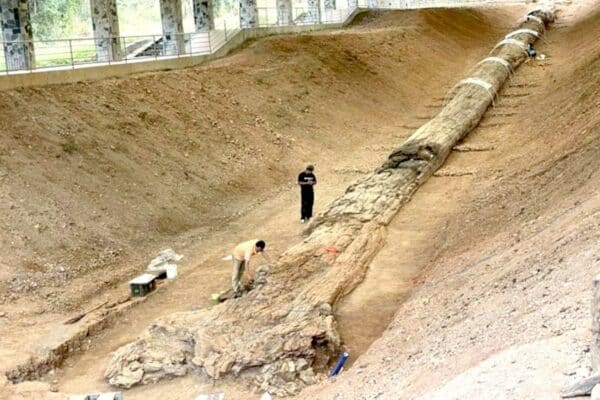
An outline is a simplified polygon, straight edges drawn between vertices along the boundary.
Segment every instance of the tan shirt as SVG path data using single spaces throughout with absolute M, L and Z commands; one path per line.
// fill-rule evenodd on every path
M 242 260 L 249 261 L 252 256 L 258 254 L 255 250 L 255 246 L 258 239 L 254 239 L 252 240 L 246 241 L 239 244 L 234 248 L 233 253 L 233 257 L 238 260 Z

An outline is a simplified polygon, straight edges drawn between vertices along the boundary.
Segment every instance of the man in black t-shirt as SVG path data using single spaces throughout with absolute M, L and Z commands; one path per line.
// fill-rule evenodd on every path
M 313 172 L 314 170 L 314 166 L 309 164 L 304 171 L 299 174 L 298 179 L 298 184 L 301 189 L 301 222 L 304 223 L 308 222 L 312 217 L 312 210 L 314 202 L 314 192 L 313 187 L 317 182 L 316 177 Z

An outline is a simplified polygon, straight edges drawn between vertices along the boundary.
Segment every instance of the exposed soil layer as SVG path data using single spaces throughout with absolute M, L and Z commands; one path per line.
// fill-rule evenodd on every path
M 600 10 L 595 2 L 578 2 L 577 7 L 559 7 L 559 22 L 537 49 L 548 58 L 527 63 L 503 91 L 497 105 L 463 143 L 464 148 L 485 148 L 489 151 L 453 153 L 438 178 L 430 179 L 420 192 L 433 193 L 460 187 L 463 192 L 450 207 L 452 211 L 438 222 L 437 235 L 431 238 L 426 268 L 416 287 L 400 307 L 384 335 L 337 380 L 307 390 L 298 398 L 341 399 L 456 399 L 479 398 L 524 399 L 558 399 L 563 386 L 589 375 L 590 311 L 592 280 L 600 265 L 600 45 L 589 38 L 600 36 Z M 402 237 L 389 240 L 388 246 L 402 246 Z M 401 210 L 398 219 L 406 218 Z
M 488 91 L 466 85 L 456 88 L 441 111 L 393 151 L 380 167 L 351 186 L 311 222 L 305 240 L 289 249 L 268 267 L 259 269 L 254 278 L 254 289 L 248 294 L 212 308 L 173 314 L 154 321 L 140 338 L 114 351 L 104 375 L 113 386 L 128 388 L 140 384 L 151 384 L 166 378 L 180 377 L 190 373 L 203 373 L 214 379 L 227 375 L 244 376 L 260 390 L 279 396 L 297 394 L 303 387 L 314 383 L 341 350 L 341 340 L 332 311 L 342 297 L 353 290 L 362 280 L 370 263 L 387 237 L 386 228 L 401 207 L 410 200 L 415 190 L 442 165 L 452 150 L 480 121 L 494 100 Z M 490 54 L 510 66 L 481 62 L 471 72 L 471 78 L 486 81 L 492 93 L 497 93 L 528 56 L 520 47 L 505 46 L 494 48 Z M 553 12 L 534 11 L 531 16 L 540 20 L 522 20 L 514 38 L 530 46 L 545 32 L 545 26 L 554 21 Z
M 182 271 L 185 278 L 164 288 L 95 341 L 89 341 L 88 362 L 73 365 L 63 386 L 66 391 L 103 387 L 100 378 L 106 352 L 135 337 L 147 323 L 159 315 L 194 306 L 208 306 L 208 295 L 227 284 L 229 269 L 217 260 L 236 242 L 261 232 L 277 253 L 298 240 L 301 229 L 296 224 L 296 191 L 291 182 L 305 161 L 316 161 L 320 172 L 318 199 L 323 202 L 338 196 L 351 180 L 378 165 L 388 151 L 422 123 L 429 110 L 414 98 L 440 98 L 515 20 L 507 11 L 440 10 L 385 14 L 349 31 L 264 39 L 229 58 L 198 68 L 107 81 L 3 92 L 0 97 L 7 114 L 1 121 L 7 133 L 2 136 L 2 182 L 7 212 L 2 214 L 2 245 L 9 257 L 3 260 L 3 308 L 8 316 L 1 328 L 8 340 L 1 353 L 16 364 L 38 350 L 38 344 L 58 332 L 66 308 L 75 310 L 92 297 L 95 301 L 126 290 L 122 283 L 138 271 L 157 250 L 167 245 L 185 253 L 190 260 Z
M 32 294 L 43 301 L 46 311 L 78 305 L 104 288 L 121 281 L 163 245 L 193 241 L 251 209 L 252 199 L 259 194 L 268 197 L 283 189 L 306 160 L 319 159 L 389 137 L 391 128 L 406 121 L 404 113 L 417 108 L 411 99 L 437 91 L 452 80 L 441 75 L 444 68 L 455 71 L 467 65 L 469 53 L 482 53 L 478 44 L 489 43 L 501 30 L 502 14 L 464 11 L 401 12 L 383 15 L 380 22 L 343 33 L 276 37 L 259 41 L 240 53 L 204 67 L 111 80 L 0 92 L 1 118 L 0 166 L 3 206 L 1 243 L 5 256 L 0 290 L 4 304 Z M 84 278 L 100 269 L 104 272 L 102 278 L 89 281 Z M 372 127 L 384 118 L 389 121 L 383 131 Z M 458 50 L 465 53 L 459 60 L 449 57 Z M 73 286 L 66 295 L 56 296 L 67 286 Z M 400 136 L 412 127 L 395 131 Z M 429 44 L 417 46 L 421 39 Z M 448 21 L 460 21 L 448 27 Z

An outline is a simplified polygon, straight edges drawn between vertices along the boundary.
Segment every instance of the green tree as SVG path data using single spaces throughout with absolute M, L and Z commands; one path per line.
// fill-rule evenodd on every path
M 47 40 L 78 36 L 89 33 L 91 25 L 89 6 L 89 0 L 33 0 L 30 4 L 34 34 L 37 40 Z

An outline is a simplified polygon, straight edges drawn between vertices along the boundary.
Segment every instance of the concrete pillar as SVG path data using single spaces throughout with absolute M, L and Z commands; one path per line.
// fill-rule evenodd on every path
M 31 21 L 30 17 L 28 0 L 0 0 L 0 7 L 1 23 L 5 60 L 7 70 L 25 70 L 35 67 L 35 61 Z
M 175 55 L 185 53 L 185 42 L 183 34 L 183 20 L 181 0 L 160 0 L 161 17 L 163 33 L 163 47 L 165 55 Z
M 307 15 L 308 13 L 308 19 L 309 23 L 311 23 L 315 24 L 320 23 L 320 1 L 318 0 L 307 0 L 308 10 Z
M 117 7 L 117 0 L 90 0 L 91 12 L 97 58 L 98 62 L 117 61 L 122 60 L 123 56 L 123 50 L 121 45 Z
M 324 6 L 325 10 L 335 10 L 336 8 L 336 0 L 324 0 Z
M 212 0 L 193 0 L 193 7 L 195 26 L 195 30 L 198 31 L 211 30 L 215 29 L 214 23 L 213 4 Z
M 348 0 L 348 8 L 352 10 L 358 7 L 358 0 Z
M 240 8 L 239 12 L 240 16 L 240 28 L 253 28 L 258 26 L 258 17 L 257 0 L 240 0 Z
M 277 0 L 277 15 L 278 25 L 282 26 L 291 25 L 293 24 L 293 15 L 292 0 Z

